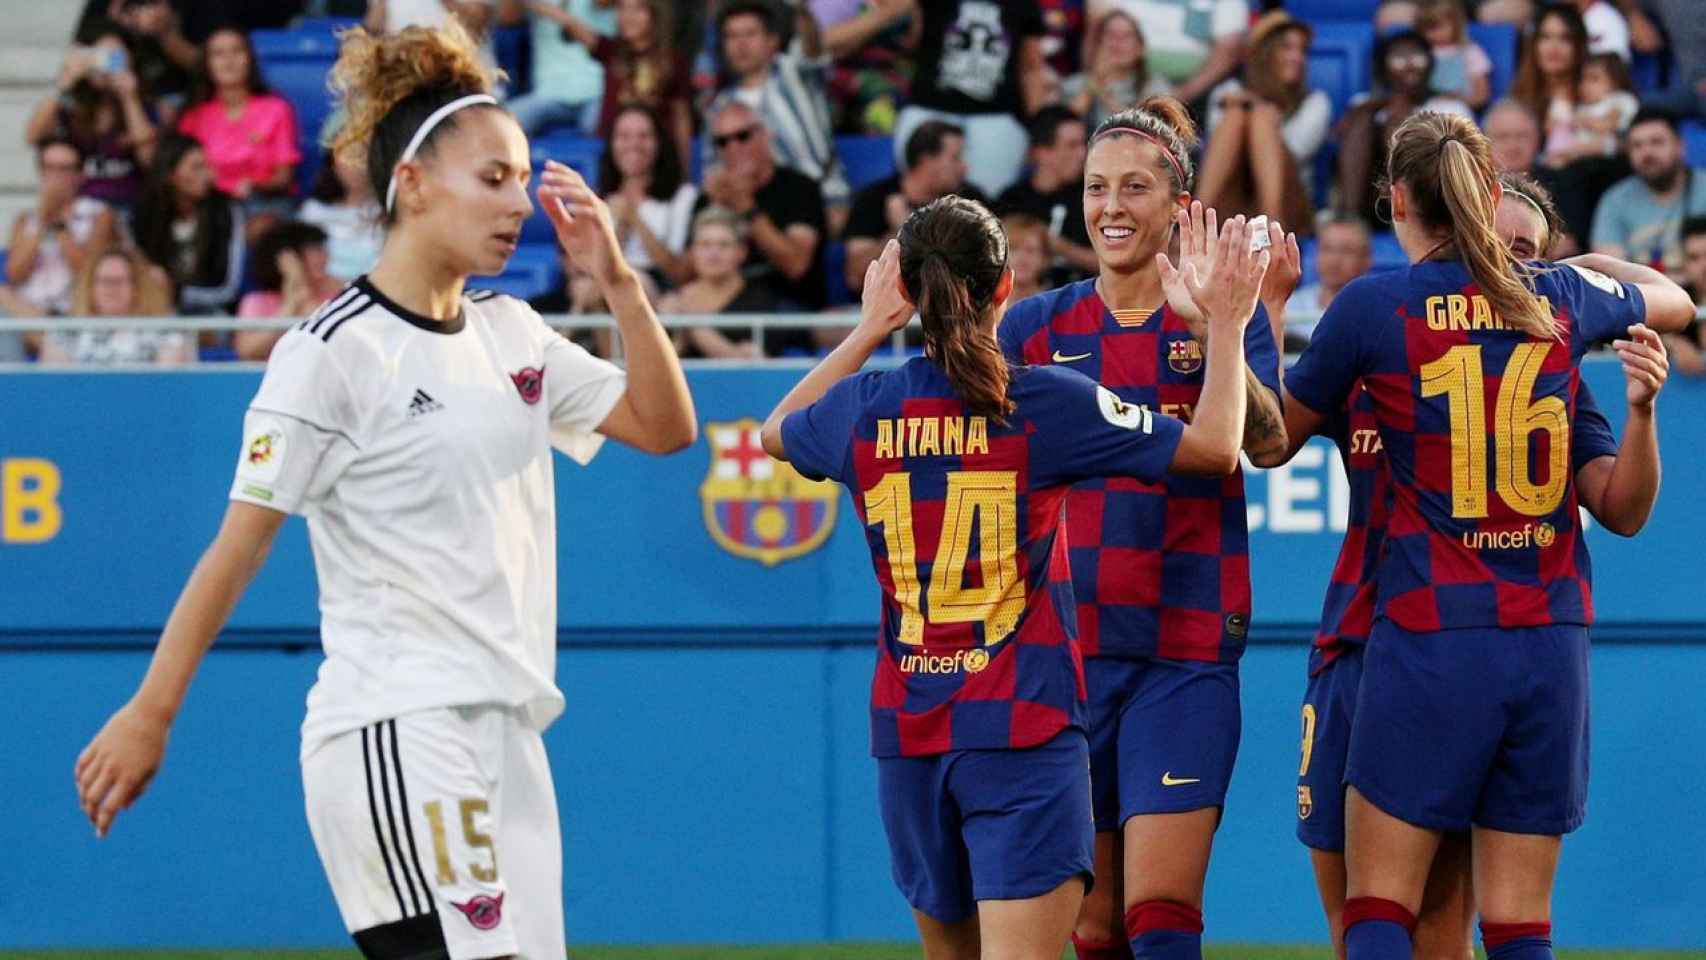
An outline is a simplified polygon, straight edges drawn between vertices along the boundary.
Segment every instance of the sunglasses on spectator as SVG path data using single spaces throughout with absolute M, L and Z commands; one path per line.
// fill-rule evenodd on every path
M 720 150 L 728 146 L 731 142 L 746 143 L 752 138 L 757 131 L 756 126 L 749 126 L 726 134 L 713 136 L 712 141 L 715 148 Z
M 1386 61 L 1389 67 L 1396 68 L 1426 68 L 1429 59 L 1425 53 L 1414 53 L 1408 54 L 1396 53 L 1389 56 Z

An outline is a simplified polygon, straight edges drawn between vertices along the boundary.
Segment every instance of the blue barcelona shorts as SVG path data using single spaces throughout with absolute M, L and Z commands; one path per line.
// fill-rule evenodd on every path
M 1308 681 L 1302 712 L 1302 746 L 1297 789 L 1297 837 L 1305 846 L 1322 851 L 1342 852 L 1344 848 L 1344 775 L 1362 670 L 1363 652 L 1361 645 L 1346 645 L 1334 660 Z
M 1365 655 L 1345 779 L 1380 809 L 1416 826 L 1456 832 L 1476 826 L 1512 833 L 1561 835 L 1579 828 L 1585 816 L 1589 749 L 1588 629 L 1577 624 L 1519 628 L 1476 628 L 1414 634 L 1384 620 L 1376 621 Z
M 1095 658 L 1084 661 L 1089 703 L 1091 785 L 1096 831 L 1117 831 L 1134 815 L 1185 812 L 1224 805 L 1241 735 L 1238 664 L 1156 659 Z
M 1083 878 L 1087 891 L 1093 879 L 1093 850 L 1086 741 L 1082 732 L 1070 727 L 1042 745 L 1027 749 L 962 750 L 926 757 L 878 757 L 879 805 L 890 847 L 894 881 L 911 906 L 941 922 L 955 923 L 975 915 L 977 901 L 1025 899 L 1048 893 L 1075 876 Z

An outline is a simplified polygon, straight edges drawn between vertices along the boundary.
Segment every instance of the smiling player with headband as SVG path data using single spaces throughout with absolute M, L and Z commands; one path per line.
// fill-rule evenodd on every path
M 531 211 L 529 146 L 517 122 L 489 96 L 490 81 L 462 30 L 454 27 L 373 37 L 358 29 L 345 34 L 333 78 L 349 114 L 334 149 L 363 152 L 375 195 L 385 197 L 386 240 L 378 264 L 280 339 L 249 409 L 225 522 L 180 595 L 139 691 L 107 723 L 76 762 L 79 799 L 100 835 L 140 794 L 162 760 L 167 733 L 197 667 L 291 512 L 307 517 L 319 584 L 323 662 L 302 727 L 301 764 L 309 825 L 346 927 L 368 958 L 555 958 L 564 956 L 561 844 L 555 795 L 540 733 L 564 707 L 554 680 L 557 632 L 553 446 L 584 464 L 607 436 L 654 454 L 691 444 L 696 421 L 683 374 L 631 268 L 623 261 L 608 210 L 578 174 L 549 163 L 537 193 L 562 247 L 594 276 L 623 336 L 628 370 L 590 356 L 514 298 L 464 289 L 469 276 L 501 272 Z
M 1129 956 L 1200 959 L 1204 879 L 1241 733 L 1238 668 L 1251 618 L 1243 474 L 1211 479 L 1171 475 L 1155 483 L 1132 477 L 1092 480 L 1075 488 L 1066 505 L 1070 559 L 1089 698 L 1089 732 L 1096 835 L 1096 884 L 1085 902 L 1073 939 L 1082 960 L 1113 960 Z M 1162 260 L 1177 226 L 1181 260 L 1201 273 L 1209 270 L 1220 229 L 1213 212 L 1190 200 L 1195 129 L 1182 105 L 1168 97 L 1152 97 L 1099 123 L 1088 148 L 1083 193 L 1084 215 L 1100 275 L 1015 304 L 999 329 L 1003 351 L 1016 362 L 1066 365 L 1098 381 L 1125 403 L 1191 419 L 1206 412 L 1203 388 L 1213 336 Z M 1264 311 L 1243 331 L 1246 366 L 1237 371 L 1249 403 L 1242 447 L 1258 465 L 1285 449 L 1278 395 L 1278 350 Z M 1295 257 L 1295 239 L 1271 252 Z M 1288 239 L 1272 226 L 1269 241 Z M 1267 282 L 1280 281 L 1276 263 Z

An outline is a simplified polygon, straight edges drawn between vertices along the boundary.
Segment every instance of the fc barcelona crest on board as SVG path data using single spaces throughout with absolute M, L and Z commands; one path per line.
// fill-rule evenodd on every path
M 840 491 L 836 483 L 809 481 L 787 463 L 773 459 L 762 449 L 760 422 L 750 417 L 731 422 L 708 422 L 704 428 L 710 447 L 710 463 L 700 491 L 704 521 L 713 541 L 731 553 L 771 566 L 808 553 L 822 545 L 834 528 Z

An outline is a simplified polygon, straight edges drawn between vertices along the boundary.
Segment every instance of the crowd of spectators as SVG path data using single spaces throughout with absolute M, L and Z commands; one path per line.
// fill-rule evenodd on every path
M 1311 51 L 1324 24 L 1304 1 L 1232 0 L 89 0 L 51 92 L 31 109 L 23 134 L 37 157 L 37 203 L 11 225 L 0 313 L 43 318 L 44 335 L 0 335 L 0 361 L 176 363 L 205 358 L 265 359 L 277 333 L 245 329 L 228 336 L 53 330 L 53 315 L 290 317 L 303 314 L 374 263 L 384 239 L 362 161 L 319 149 L 337 118 L 271 89 L 252 31 L 286 27 L 300 17 L 345 16 L 375 32 L 459 22 L 507 72 L 508 105 L 529 135 L 595 137 L 597 186 L 608 200 L 626 251 L 661 311 L 703 315 L 818 311 L 857 295 L 867 266 L 912 210 L 950 192 L 982 199 L 1005 218 L 1020 290 L 1043 290 L 1095 270 L 1079 197 L 1087 139 L 1099 119 L 1157 93 L 1185 100 L 1205 130 L 1196 195 L 1225 214 L 1267 214 L 1308 239 L 1312 257 L 1286 338 L 1296 348 L 1337 291 L 1390 250 L 1379 183 L 1388 133 L 1417 110 L 1450 111 L 1481 120 L 1503 169 L 1532 176 L 1555 193 L 1564 223 L 1557 254 L 1592 249 L 1654 264 L 1706 294 L 1706 177 L 1688 165 L 1685 132 L 1706 104 L 1706 22 L 1694 0 L 1367 0 L 1377 30 L 1359 89 L 1350 96 L 1312 86 Z M 841 328 L 772 329 L 757 341 L 739 324 L 681 329 L 676 343 L 685 356 L 744 358 L 819 351 L 833 344 Z M 597 288 L 565 257 L 534 304 L 549 313 L 598 313 Z M 864 176 L 839 146 L 847 137 L 886 138 L 894 175 Z M 1672 339 L 1679 370 L 1706 372 L 1698 331 Z M 1514 49 L 1489 49 L 1486 24 L 1516 24 Z M 610 353 L 608 334 L 587 333 L 588 347 Z

